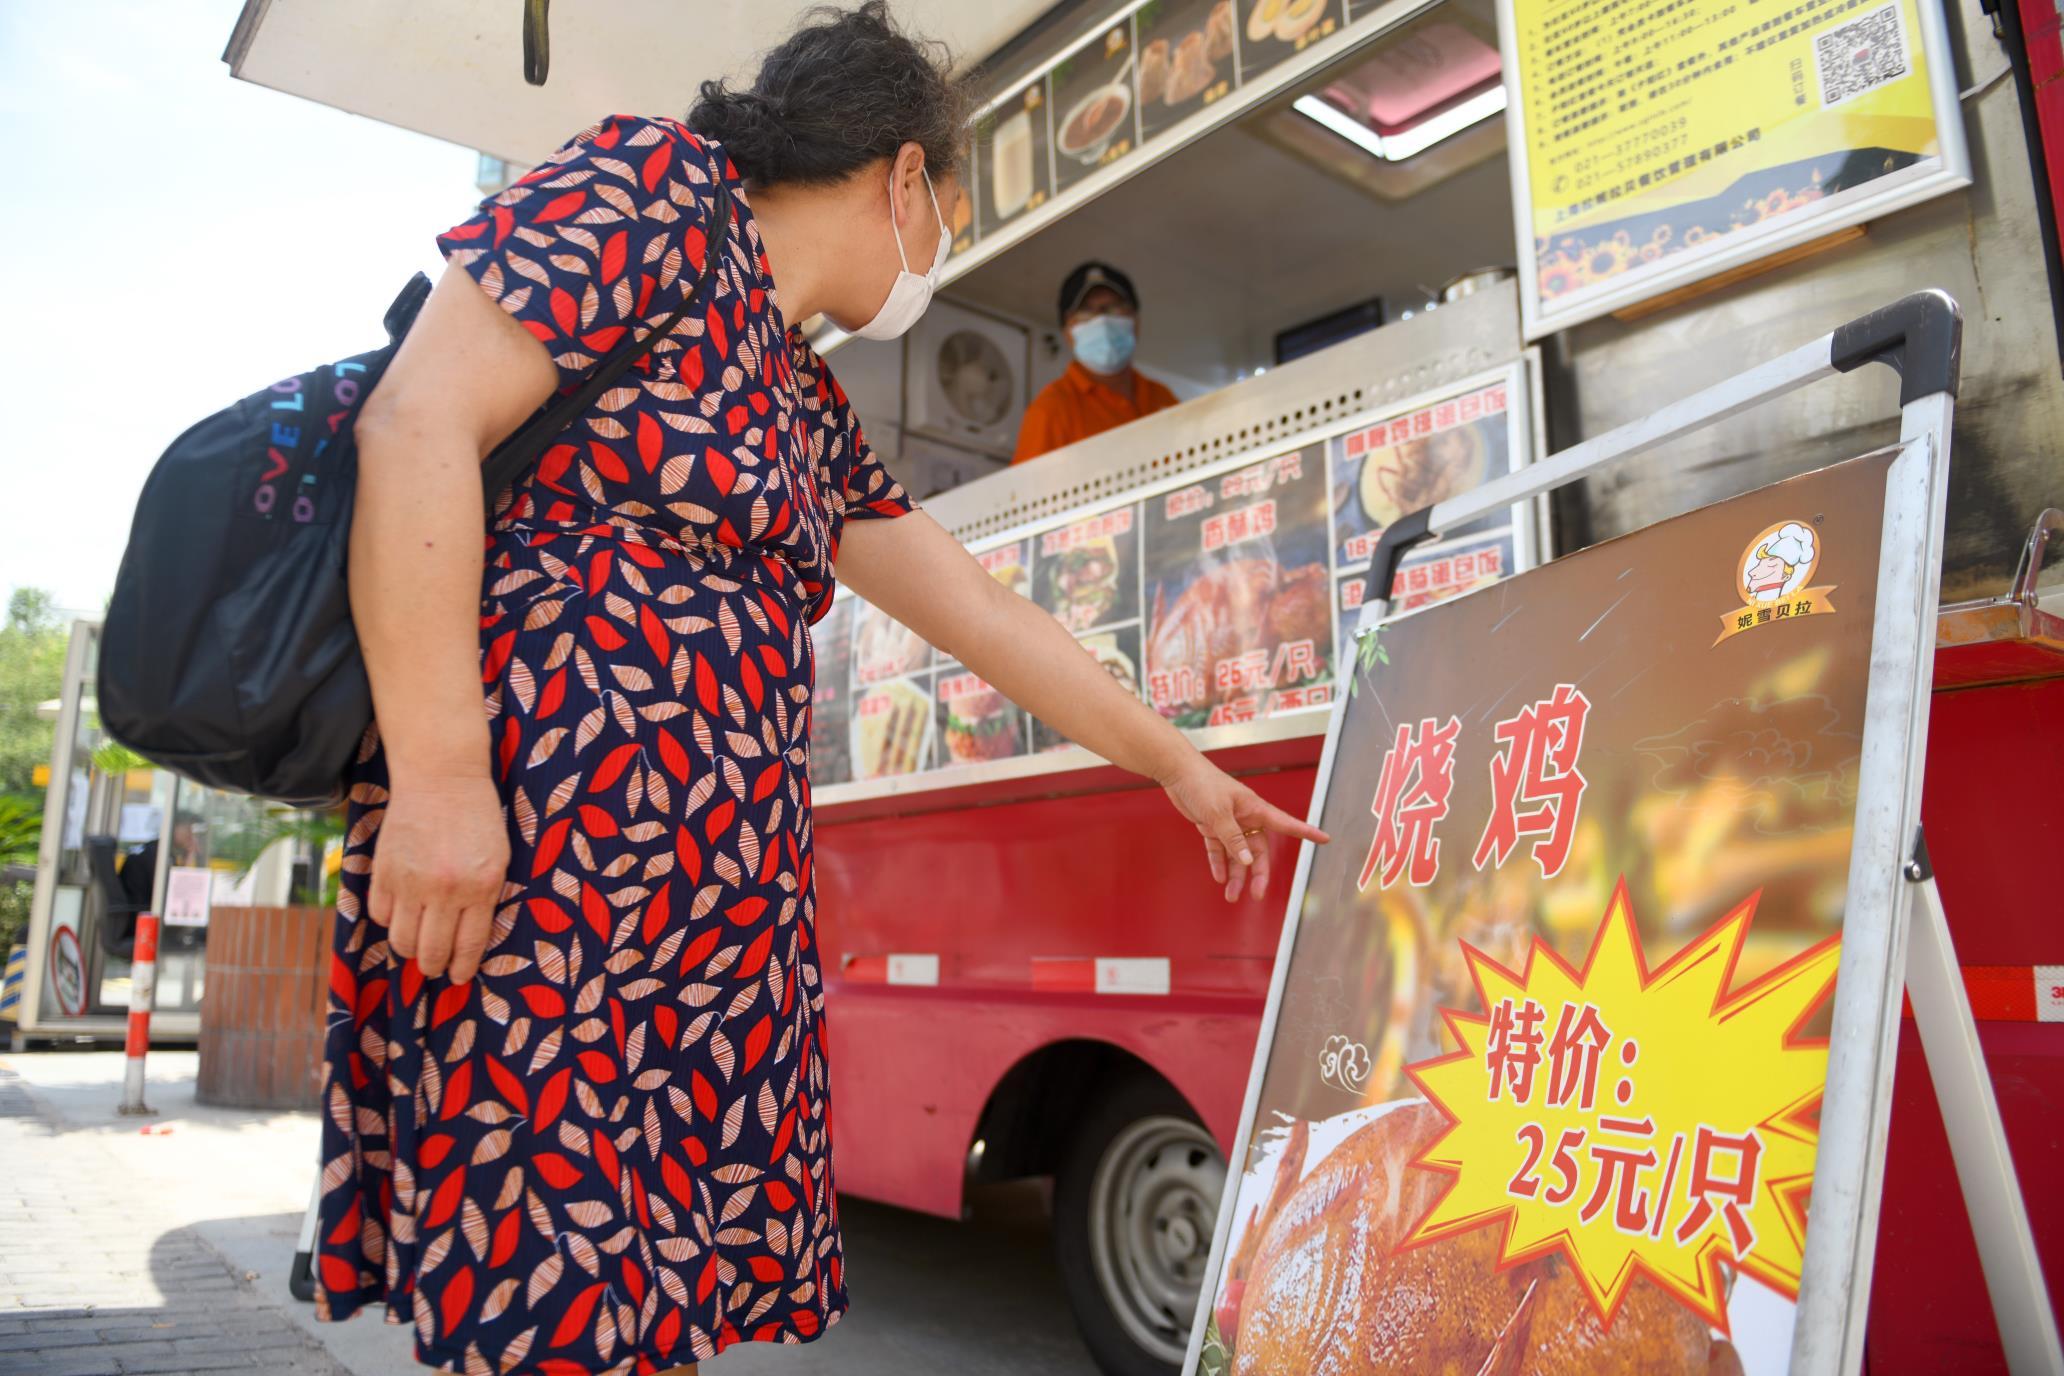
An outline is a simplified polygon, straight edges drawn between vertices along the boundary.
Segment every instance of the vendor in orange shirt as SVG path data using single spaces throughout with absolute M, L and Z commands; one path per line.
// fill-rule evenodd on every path
M 1074 356 L 1065 373 L 1035 396 L 1025 411 L 1012 463 L 1022 462 L 1176 404 L 1173 392 L 1132 368 L 1140 301 L 1129 277 L 1108 265 L 1091 261 L 1075 269 L 1063 283 L 1059 303 L 1060 318 Z

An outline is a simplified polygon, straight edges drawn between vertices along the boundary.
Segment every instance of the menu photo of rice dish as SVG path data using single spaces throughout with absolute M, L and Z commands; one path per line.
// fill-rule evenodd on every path
M 1517 571 L 1515 531 L 1509 526 L 1415 547 L 1400 561 L 1393 578 L 1387 611 L 1395 615 L 1489 586 Z M 1350 642 L 1366 594 L 1367 560 L 1360 566 L 1343 565 L 1336 585 L 1340 643 Z

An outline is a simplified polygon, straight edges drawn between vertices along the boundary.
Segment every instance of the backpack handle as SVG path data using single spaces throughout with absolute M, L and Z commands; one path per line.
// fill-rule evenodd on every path
M 720 167 L 714 167 L 716 230 L 707 243 L 703 267 L 681 306 L 659 326 L 640 339 L 628 341 L 611 355 L 577 393 L 562 399 L 534 417 L 493 451 L 483 463 L 483 481 L 490 507 L 503 490 L 536 463 L 547 447 L 663 338 L 671 333 L 710 285 L 720 258 L 727 253 L 732 216 L 731 197 Z

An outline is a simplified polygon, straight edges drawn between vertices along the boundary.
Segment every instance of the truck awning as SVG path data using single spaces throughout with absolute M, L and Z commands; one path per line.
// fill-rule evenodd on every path
M 779 42 L 811 4 L 801 0 L 613 0 L 604 4 L 560 3 L 550 15 L 549 79 L 542 88 L 525 82 L 522 31 L 525 5 L 514 0 L 246 0 L 224 56 L 235 77 L 489 153 L 514 163 L 532 164 L 587 125 L 610 113 L 682 115 L 705 78 L 751 75 L 759 53 Z M 896 0 L 893 13 L 910 32 L 947 42 L 962 70 L 989 55 L 1051 7 L 1052 0 Z

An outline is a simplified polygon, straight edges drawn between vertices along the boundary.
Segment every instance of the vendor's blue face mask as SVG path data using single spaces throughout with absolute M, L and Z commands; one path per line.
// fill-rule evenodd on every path
M 1135 323 L 1131 318 L 1120 315 L 1101 315 L 1077 324 L 1069 331 L 1075 356 L 1088 369 L 1103 375 L 1121 372 L 1133 359 L 1136 345 Z

